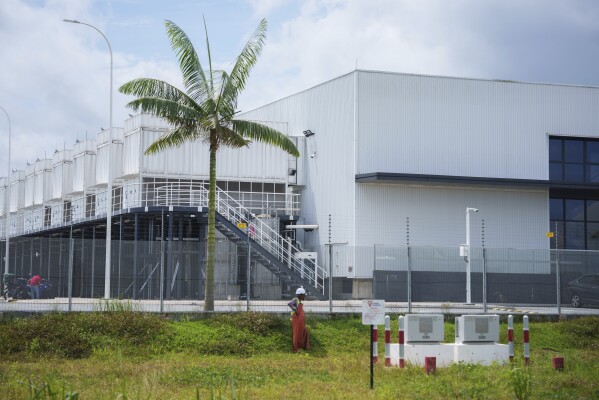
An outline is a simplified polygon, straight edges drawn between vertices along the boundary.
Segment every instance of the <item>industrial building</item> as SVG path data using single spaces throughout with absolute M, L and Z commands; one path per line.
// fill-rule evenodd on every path
M 414 274 L 413 298 L 458 301 L 463 294 L 465 263 L 458 250 L 466 238 L 465 209 L 475 207 L 481 211 L 471 216 L 471 259 L 478 259 L 482 248 L 489 249 L 489 271 L 499 280 L 519 274 L 540 283 L 555 270 L 550 248 L 583 249 L 585 260 L 596 260 L 599 238 L 599 88 L 405 74 L 357 70 L 243 114 L 239 118 L 262 122 L 294 138 L 301 155 L 297 159 L 274 147 L 253 143 L 247 149 L 218 151 L 217 176 L 219 190 L 216 298 L 236 298 L 247 296 L 248 268 L 252 298 L 276 299 L 286 296 L 292 288 L 303 284 L 314 297 L 325 298 L 331 281 L 336 298 L 371 298 L 374 292 L 386 299 L 405 299 L 401 289 L 407 268 Z M 125 128 L 101 131 L 95 140 L 80 141 L 71 149 L 56 150 L 52 159 L 39 160 L 0 182 L 0 202 L 4 202 L 7 183 L 10 187 L 10 273 L 22 276 L 38 272 L 54 282 L 57 296 L 94 297 L 192 299 L 203 298 L 208 167 L 208 149 L 197 142 L 149 156 L 143 152 L 169 126 L 150 115 L 136 115 L 125 121 Z M 107 211 L 112 203 L 112 257 L 108 291 L 105 284 L 104 255 Z M 112 200 L 106 195 L 109 165 L 114 178 Z M 582 260 L 576 273 L 595 268 L 596 263 Z M 440 298 L 434 296 L 436 288 L 445 287 Z

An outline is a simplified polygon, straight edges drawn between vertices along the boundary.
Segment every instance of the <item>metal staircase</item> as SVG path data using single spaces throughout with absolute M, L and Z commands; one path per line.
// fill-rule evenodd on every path
M 231 241 L 239 245 L 247 246 L 249 233 L 251 246 L 251 256 L 253 261 L 260 263 L 284 282 L 303 286 L 308 294 L 319 299 L 325 299 L 325 281 L 327 277 L 326 271 L 312 260 L 299 258 L 295 255 L 301 251 L 291 244 L 290 240 L 286 239 L 258 218 L 252 218 L 250 212 L 224 191 L 217 189 L 216 198 L 216 228 Z M 209 192 L 205 189 L 201 189 L 201 196 L 207 205 Z M 238 228 L 239 224 L 245 224 L 246 228 Z

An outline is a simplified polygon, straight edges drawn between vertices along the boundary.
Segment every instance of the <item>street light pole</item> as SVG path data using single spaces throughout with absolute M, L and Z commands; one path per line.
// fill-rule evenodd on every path
M 106 241 L 105 272 L 105 287 L 104 296 L 106 299 L 110 298 L 111 264 L 111 248 L 112 226 L 112 214 L 113 198 L 112 193 L 113 189 L 112 180 L 113 180 L 112 173 L 111 156 L 113 121 L 113 55 L 111 46 L 105 34 L 93 25 L 75 20 L 63 19 L 64 22 L 79 24 L 88 26 L 100 33 L 106 42 L 108 46 L 110 54 L 110 106 L 109 133 L 107 166 L 108 170 L 107 197 Z
M 0 106 L 0 108 L 6 115 L 8 122 L 8 146 L 7 179 L 6 177 L 7 187 L 5 195 L 5 243 L 6 247 L 5 252 L 5 274 L 9 274 L 9 234 L 10 200 L 10 186 L 11 164 L 11 127 L 10 118 L 8 112 L 4 108 Z
M 471 299 L 471 258 L 470 235 L 470 212 L 478 212 L 479 210 L 475 208 L 467 207 L 466 210 L 466 244 L 467 252 L 466 261 L 467 265 L 466 272 L 466 304 L 472 304 Z

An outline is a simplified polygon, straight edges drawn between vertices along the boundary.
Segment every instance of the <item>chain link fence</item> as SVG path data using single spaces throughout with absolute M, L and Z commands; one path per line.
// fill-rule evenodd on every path
M 341 245 L 321 247 L 318 261 L 334 278 L 327 283 L 323 301 L 308 297 L 306 309 L 313 312 L 361 313 L 362 299 L 385 299 L 388 312 L 487 313 L 599 314 L 599 251 L 472 248 L 469 261 L 454 247 L 399 247 L 378 245 L 359 247 Z M 95 311 L 118 303 L 135 310 L 153 312 L 202 312 L 205 287 L 206 242 L 198 240 L 113 240 L 110 276 L 107 281 L 105 266 L 105 240 L 85 237 L 21 237 L 11 239 L 9 269 L 3 276 L 3 294 L 5 299 L 0 302 L 0 312 Z M 218 235 L 215 252 L 216 263 L 214 289 L 216 311 L 230 312 L 250 310 L 272 312 L 287 312 L 286 302 L 293 296 L 298 285 L 284 282 L 248 254 L 247 243 L 234 243 Z M 43 278 L 38 290 L 32 290 L 28 283 L 30 278 L 37 275 Z M 4 260 L 5 248 L 2 242 L 0 253 Z

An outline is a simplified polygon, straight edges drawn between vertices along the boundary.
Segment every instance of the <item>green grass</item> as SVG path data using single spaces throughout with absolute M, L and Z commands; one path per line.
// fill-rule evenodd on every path
M 515 345 L 517 362 L 512 365 L 486 367 L 462 364 L 440 369 L 434 375 L 426 375 L 420 367 L 409 367 L 403 370 L 375 365 L 375 390 L 369 388 L 369 330 L 358 317 L 339 317 L 330 319 L 308 316 L 308 325 L 311 331 L 312 352 L 291 353 L 291 338 L 289 318 L 257 313 L 240 313 L 169 322 L 159 317 L 123 310 L 84 314 L 49 314 L 36 317 L 0 321 L 0 399 L 258 399 L 401 399 L 588 399 L 599 398 L 599 318 L 582 318 L 559 322 L 530 322 L 531 366 L 522 366 L 521 322 L 515 324 Z M 551 358 L 558 355 L 565 357 L 565 371 L 552 371 Z M 453 322 L 445 325 L 447 342 L 453 341 Z M 379 328 L 380 358 L 384 357 L 384 331 Z M 392 316 L 392 342 L 397 340 L 397 316 Z M 505 324 L 500 339 L 505 342 Z

